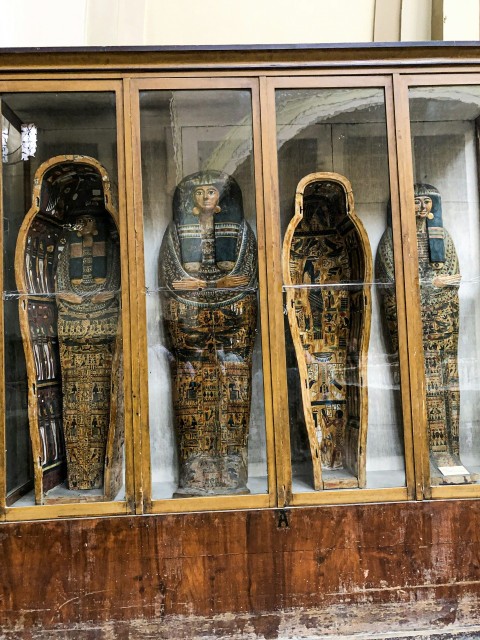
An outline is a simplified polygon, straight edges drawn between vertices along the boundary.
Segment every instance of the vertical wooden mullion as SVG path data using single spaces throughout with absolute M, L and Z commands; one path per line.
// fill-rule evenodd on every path
M 141 143 L 139 91 L 135 81 L 125 80 L 125 100 L 128 104 L 128 134 L 126 138 L 126 152 L 131 180 L 129 192 L 129 246 L 130 258 L 133 262 L 130 286 L 132 304 L 134 311 L 132 315 L 133 323 L 131 328 L 133 353 L 132 361 L 133 383 L 133 415 L 135 478 L 135 496 L 137 513 L 151 512 L 151 499 L 150 441 L 149 430 L 147 322 L 146 315 L 143 218 L 143 207 L 141 161 Z
M 288 400 L 288 389 L 286 375 L 286 350 L 285 346 L 281 258 L 282 248 L 279 209 L 278 161 L 277 156 L 275 98 L 273 81 L 265 77 L 260 77 L 260 86 L 263 163 L 265 211 L 266 224 L 265 229 L 267 241 L 266 256 L 269 267 L 267 271 L 268 300 L 271 355 L 272 393 L 275 410 L 274 415 L 276 472 L 277 484 L 277 506 L 281 508 L 289 504 L 292 496 L 292 477 L 290 443 Z
M 130 181 L 129 153 L 127 147 L 129 112 L 125 97 L 126 91 L 125 82 L 117 92 L 117 140 L 119 208 L 122 282 L 121 290 L 122 296 L 122 333 L 124 410 L 125 432 L 125 497 L 130 511 L 135 512 L 134 492 L 135 488 L 134 475 L 134 459 L 132 409 L 132 344 L 130 332 L 133 318 L 129 283 L 131 279 L 130 258 L 128 243 L 128 212 L 130 208 L 127 196 L 127 192 Z
M 4 321 L 4 255 L 3 250 L 4 234 L 3 236 L 4 224 L 3 195 L 3 161 L 2 161 L 0 173 L 0 245 L 2 249 L 0 269 L 0 290 L 1 294 L 0 323 L 0 405 L 1 409 L 0 414 L 0 521 L 5 519 L 6 497 L 7 486 L 6 485 L 6 421 L 5 398 L 5 344 Z M 1 99 L 0 101 L 0 117 L 1 115 Z
M 403 259 L 402 232 L 400 222 L 399 165 L 396 144 L 396 122 L 392 83 L 390 82 L 385 89 L 385 97 L 387 132 L 389 160 L 390 187 L 392 219 L 392 229 L 395 271 L 395 286 L 397 313 L 397 321 L 401 392 L 406 478 L 406 484 L 409 499 L 413 499 L 415 495 L 415 475 L 413 429 L 411 395 L 413 391 L 410 384 L 409 360 L 407 335 L 406 300 L 405 279 L 403 269 Z
M 266 445 L 269 505 L 276 506 L 276 480 L 275 439 L 273 419 L 272 383 L 271 379 L 269 327 L 269 307 L 267 297 L 267 267 L 265 221 L 265 207 L 263 185 L 262 149 L 261 110 L 259 84 L 258 79 L 252 87 L 252 124 L 255 190 L 256 190 L 257 232 L 260 318 L 262 354 L 264 401 L 265 417 Z
M 405 307 L 407 322 L 408 368 L 410 380 L 410 389 L 413 442 L 413 451 L 415 470 L 415 498 L 431 498 L 427 429 L 422 320 L 420 315 L 421 303 L 420 297 L 416 224 L 414 212 L 414 181 L 412 161 L 411 135 L 409 117 L 408 87 L 404 78 L 396 73 L 393 78 L 397 143 L 401 241 L 405 290 Z

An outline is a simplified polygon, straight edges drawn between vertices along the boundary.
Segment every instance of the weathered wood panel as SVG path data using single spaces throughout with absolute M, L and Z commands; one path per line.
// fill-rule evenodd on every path
M 273 628 L 288 623 L 292 629 L 307 624 L 317 625 L 327 610 L 329 625 L 340 624 L 346 633 L 370 623 L 396 625 L 432 620 L 438 625 L 455 623 L 469 626 L 480 622 L 480 614 L 475 613 L 480 599 L 480 501 L 467 500 L 454 502 L 391 504 L 289 509 L 287 528 L 279 510 L 266 510 L 9 523 L 0 525 L 0 555 L 2 567 L 0 583 L 0 627 L 3 632 L 65 629 L 82 624 L 85 631 L 92 626 L 103 635 L 78 637 L 105 637 L 102 632 L 123 621 L 126 627 L 153 625 L 165 627 L 169 619 L 178 626 L 178 636 L 205 627 L 215 628 L 214 620 L 236 633 L 241 619 L 250 626 L 257 617 L 261 628 L 271 615 Z M 460 621 L 457 617 L 458 609 L 468 611 Z M 340 616 L 335 624 L 335 610 Z

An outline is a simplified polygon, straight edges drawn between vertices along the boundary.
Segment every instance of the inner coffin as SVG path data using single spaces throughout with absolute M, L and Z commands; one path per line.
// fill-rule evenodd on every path
M 315 488 L 362 487 L 365 483 L 365 452 L 367 416 L 367 391 L 366 366 L 370 324 L 370 288 L 372 261 L 368 238 L 359 219 L 355 216 L 351 189 L 348 181 L 340 175 L 316 173 L 306 177 L 299 183 L 296 196 L 296 211 L 287 231 L 284 243 L 284 276 L 289 324 L 294 344 L 300 378 L 304 413 L 312 458 Z

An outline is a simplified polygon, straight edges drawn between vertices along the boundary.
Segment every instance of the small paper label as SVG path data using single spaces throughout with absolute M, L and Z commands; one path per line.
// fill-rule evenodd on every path
M 29 157 L 34 157 L 36 152 L 37 144 L 37 127 L 33 123 L 29 124 L 21 124 L 21 140 L 22 160 L 28 160 Z
M 460 465 L 458 466 L 457 466 L 438 467 L 441 473 L 445 476 L 469 475 L 469 472 L 464 466 Z

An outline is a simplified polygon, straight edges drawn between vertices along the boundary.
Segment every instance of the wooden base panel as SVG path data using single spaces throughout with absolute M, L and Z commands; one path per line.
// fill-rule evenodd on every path
M 378 630 L 380 624 L 407 629 L 435 626 L 480 624 L 480 575 L 478 567 L 478 550 L 480 542 L 480 500 L 415 503 L 356 505 L 279 510 L 275 509 L 33 522 L 3 523 L 0 541 L 0 557 L 5 558 L 0 585 L 0 626 L 3 634 L 65 629 L 97 629 L 97 637 L 110 628 L 111 637 L 132 638 L 136 635 L 115 635 L 111 629 L 125 629 L 136 620 L 142 629 L 170 629 L 170 638 L 183 638 L 189 618 L 192 639 L 203 627 L 206 637 L 212 637 L 212 623 L 216 619 L 224 637 L 243 631 L 246 638 L 305 637 L 324 631 L 341 633 Z M 248 625 L 258 616 L 258 627 Z M 175 620 L 182 622 L 176 634 Z
M 109 498 L 103 494 L 100 490 L 72 491 L 70 491 L 63 486 L 49 492 L 50 493 L 44 496 L 43 503 L 48 505 L 57 504 L 66 504 L 89 503 L 109 501 Z
M 205 510 L 216 511 L 247 509 L 256 509 L 267 508 L 273 506 L 274 496 L 266 494 L 252 495 L 241 494 L 239 495 L 199 497 L 181 497 L 164 500 L 156 500 L 152 501 L 149 512 L 157 514 L 166 513 L 185 513 Z
M 382 502 L 394 502 L 408 500 L 407 488 L 387 488 L 385 489 L 346 489 L 338 491 L 316 491 L 301 493 L 294 493 L 292 499 L 290 506 L 334 505 L 341 505 Z

